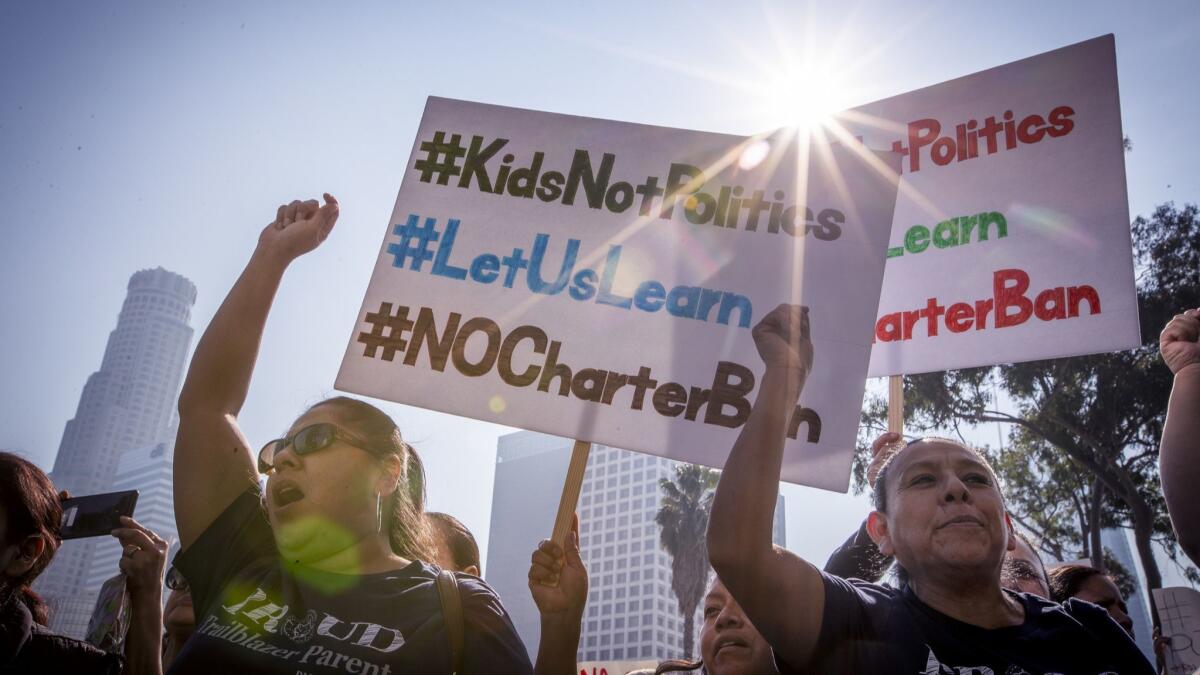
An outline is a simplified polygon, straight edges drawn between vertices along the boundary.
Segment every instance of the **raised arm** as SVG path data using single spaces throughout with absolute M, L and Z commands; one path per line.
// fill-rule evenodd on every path
M 571 535 L 568 539 L 565 551 L 551 540 L 543 540 L 532 556 L 528 579 L 529 587 L 541 618 L 541 631 L 538 652 L 534 668 L 534 675 L 573 675 L 579 671 L 575 664 L 589 582 L 586 568 L 580 556 L 579 541 L 579 519 L 576 513 Z
M 1200 482 L 1200 309 L 1193 309 L 1177 315 L 1169 322 L 1160 335 L 1160 353 L 1175 376 L 1160 446 L 1160 474 L 1165 500 L 1180 545 L 1193 562 L 1200 563 L 1200 500 L 1195 497 L 1195 488 Z
M 766 366 L 760 389 L 748 419 L 730 453 L 718 483 L 710 517 L 707 539 L 708 553 L 713 568 L 755 626 L 787 663 L 807 664 L 815 648 L 824 607 L 824 585 L 818 569 L 800 557 L 772 546 L 771 534 L 787 424 L 813 362 L 807 307 L 781 305 L 764 317 L 753 330 L 756 346 Z
M 197 346 L 179 400 L 180 419 L 174 459 L 174 496 L 177 525 L 182 547 L 187 548 L 237 496 L 258 482 L 254 452 L 237 425 L 237 416 L 245 401 L 266 320 L 282 275 L 293 259 L 317 247 L 331 231 L 339 213 L 337 200 L 326 193 L 324 207 L 312 200 L 280 206 L 275 220 L 264 229 L 247 266 L 213 318 Z

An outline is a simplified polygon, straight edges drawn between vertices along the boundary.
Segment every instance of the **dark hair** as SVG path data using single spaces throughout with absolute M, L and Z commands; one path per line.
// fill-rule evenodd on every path
M 884 464 L 877 475 L 873 489 L 872 500 L 874 509 L 882 513 L 887 513 L 887 480 L 891 468 L 902 453 L 910 447 L 921 442 L 936 442 L 949 443 L 960 447 L 975 455 L 978 460 L 985 466 L 993 482 L 999 491 L 998 481 L 994 471 L 986 457 L 978 450 L 962 443 L 951 439 L 938 437 L 920 437 L 911 441 L 901 450 L 893 453 Z M 1003 501 L 1003 492 L 1000 497 Z
M 1002 564 L 1001 577 L 1001 585 L 1007 588 L 1015 588 L 1019 581 L 1045 581 L 1044 577 L 1033 564 L 1025 560 L 1006 556 Z
M 448 514 L 440 512 L 429 512 L 425 514 L 432 526 L 440 533 L 442 539 L 447 545 L 456 568 L 462 570 L 473 565 L 482 575 L 482 568 L 478 545 L 473 535 L 468 528 L 456 518 Z
M 45 543 L 45 550 L 25 574 L 15 579 L 0 579 L 0 600 L 6 603 L 13 595 L 18 595 L 38 624 L 46 625 L 48 618 L 47 606 L 29 586 L 50 563 L 61 543 L 60 531 L 62 516 L 60 496 L 46 474 L 29 461 L 8 452 L 0 452 L 0 499 L 6 518 L 5 545 L 18 545 L 29 536 L 40 535 Z
M 393 492 L 392 503 L 384 510 L 385 525 L 388 529 L 391 547 L 394 553 L 410 560 L 429 560 L 432 547 L 429 533 L 423 516 L 425 497 L 425 479 L 423 465 L 415 450 L 404 441 L 396 424 L 388 415 L 369 403 L 344 396 L 339 396 L 323 400 L 308 408 L 307 412 L 323 406 L 335 406 L 340 421 L 367 445 L 367 449 L 381 455 L 395 455 L 402 461 L 402 488 Z
M 888 506 L 887 495 L 887 480 L 890 474 L 890 470 L 900 455 L 910 447 L 921 442 L 932 441 L 945 442 L 960 446 L 972 453 L 983 463 L 999 491 L 998 482 L 994 471 L 984 455 L 977 450 L 952 439 L 936 437 L 918 437 L 908 442 L 903 449 L 892 453 L 878 472 L 873 488 L 872 499 L 873 506 L 876 511 L 886 514 Z M 893 572 L 899 585 L 904 586 L 908 584 L 910 578 L 906 569 L 896 560 L 893 567 Z M 1003 493 L 1001 497 L 1003 502 Z
M 1048 576 L 1051 598 L 1054 602 L 1061 603 L 1076 595 L 1087 580 L 1095 576 L 1104 576 L 1103 572 L 1089 565 L 1070 563 L 1055 566 L 1048 571 Z
M 1037 547 L 1029 537 L 1021 531 L 1014 529 L 1015 536 L 1026 544 L 1029 548 L 1038 562 L 1038 569 L 1033 578 L 1039 579 L 1045 583 L 1049 589 L 1050 583 L 1046 568 Z M 1006 560 L 1010 557 L 1006 555 Z

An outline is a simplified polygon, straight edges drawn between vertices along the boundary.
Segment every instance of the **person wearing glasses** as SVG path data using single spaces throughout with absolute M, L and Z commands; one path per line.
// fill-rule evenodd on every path
M 165 587 L 170 591 L 163 610 L 163 627 L 162 666 L 164 670 L 169 668 L 174 659 L 195 630 L 195 615 L 190 592 L 186 579 L 173 565 L 166 574 Z
M 320 246 L 339 217 L 338 201 L 326 193 L 323 205 L 314 200 L 284 204 L 262 232 L 247 266 L 213 318 L 197 346 L 179 400 L 179 426 L 174 465 L 175 512 L 182 549 L 174 562 L 189 583 L 197 622 L 195 630 L 172 664 L 170 673 L 233 673 L 373 675 L 420 673 L 481 672 L 530 673 L 529 657 L 498 597 L 482 580 L 455 574 L 462 620 L 445 621 L 434 567 L 423 512 L 424 490 L 419 459 L 388 415 L 363 401 L 340 397 L 318 402 L 296 419 L 281 438 L 266 443 L 256 457 L 238 425 L 270 306 L 286 269 L 294 260 Z M 265 488 L 259 489 L 258 474 L 266 475 Z

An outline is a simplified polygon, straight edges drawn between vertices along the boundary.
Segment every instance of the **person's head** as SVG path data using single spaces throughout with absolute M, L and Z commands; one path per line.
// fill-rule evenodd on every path
M 1048 572 L 1052 600 L 1061 603 L 1071 598 L 1075 598 L 1093 603 L 1105 609 L 1114 620 L 1133 636 L 1134 628 L 1125 602 L 1118 587 L 1111 578 L 1096 568 L 1081 564 L 1063 564 L 1051 568 Z
M 165 632 L 174 639 L 186 640 L 195 629 L 195 614 L 189 587 L 186 581 L 175 567 L 168 569 L 166 577 L 166 585 L 170 592 L 167 598 L 163 613 L 163 624 Z
M 462 572 L 481 577 L 481 564 L 478 545 L 470 530 L 457 519 L 448 514 L 439 512 L 429 512 L 425 514 L 429 523 L 435 550 L 434 562 L 444 569 Z
M 745 615 L 740 606 L 718 578 L 714 580 L 702 604 L 703 621 L 700 631 L 699 645 L 700 653 L 707 675 L 765 675 L 776 672 L 770 646 Z
M 695 671 L 699 668 L 706 675 L 778 675 L 770 646 L 749 620 L 720 580 L 715 577 L 703 602 L 703 620 L 700 630 L 699 645 L 701 658 L 697 660 L 675 659 L 662 662 L 653 672 L 657 675 L 673 672 Z
M 405 442 L 392 419 L 376 407 L 355 399 L 337 396 L 315 404 L 293 422 L 284 439 L 273 441 L 261 456 L 269 461 L 259 467 L 268 473 L 264 502 L 278 545 L 283 553 L 298 562 L 325 557 L 370 536 L 385 537 L 395 555 L 410 559 L 429 559 L 429 539 L 424 521 L 424 471 L 416 452 Z
M 62 513 L 60 496 L 46 474 L 30 462 L 14 454 L 0 451 L 0 546 L 0 601 L 7 601 L 12 595 L 20 595 L 22 600 L 29 608 L 35 621 L 45 625 L 48 611 L 29 586 L 49 564 L 61 543 L 60 532 Z
M 1036 595 L 1046 599 L 1050 599 L 1049 583 L 1044 565 L 1030 540 L 1022 532 L 1016 531 L 1016 547 L 1006 553 L 1001 574 L 1001 585 L 1007 588 Z
M 893 555 L 911 582 L 919 586 L 927 580 L 939 579 L 943 582 L 998 582 L 1003 555 L 1015 546 L 1011 521 L 1007 515 L 995 475 L 987 461 L 978 451 L 948 439 L 926 438 L 912 443 L 902 451 L 895 453 L 878 474 L 873 496 L 875 509 L 868 518 L 868 532 L 884 555 Z

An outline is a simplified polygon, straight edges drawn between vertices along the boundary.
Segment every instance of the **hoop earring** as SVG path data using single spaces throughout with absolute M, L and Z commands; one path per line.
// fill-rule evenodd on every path
M 377 532 L 382 532 L 383 527 L 382 506 L 382 493 L 377 493 Z

